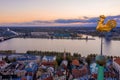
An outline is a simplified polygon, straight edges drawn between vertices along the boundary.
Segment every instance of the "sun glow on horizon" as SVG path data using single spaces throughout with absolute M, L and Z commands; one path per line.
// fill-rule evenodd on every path
M 46 21 L 50 21 L 58 19 L 77 19 L 87 17 L 97 17 L 102 14 L 106 15 L 107 16 L 115 16 L 120 14 L 119 12 L 120 10 L 120 0 L 111 1 L 109 0 L 76 0 L 11 0 L 13 1 L 7 0 L 1 0 L 0 3 L 0 24 L 3 23 L 18 23 L 29 22 L 37 20 Z

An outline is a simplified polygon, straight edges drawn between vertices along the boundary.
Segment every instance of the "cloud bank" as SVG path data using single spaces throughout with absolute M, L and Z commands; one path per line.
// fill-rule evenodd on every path
M 97 22 L 99 19 L 99 17 L 88 17 L 84 16 L 83 18 L 77 19 L 58 19 L 50 21 L 35 20 L 30 22 L 16 23 L 4 23 L 0 24 L 0 26 L 43 26 L 41 27 L 46 26 L 81 26 L 85 27 L 83 26 L 88 27 L 96 27 L 97 26 Z M 117 21 L 117 26 L 120 26 L 120 15 L 115 15 L 117 16 L 107 16 L 106 20 L 105 18 L 105 24 L 109 19 L 113 19 Z

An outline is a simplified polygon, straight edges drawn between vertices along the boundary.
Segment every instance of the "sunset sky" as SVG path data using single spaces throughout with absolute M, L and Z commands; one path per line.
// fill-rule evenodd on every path
M 90 24 L 91 26 L 94 25 L 97 20 L 99 16 L 99 15 L 104 14 L 104 15 L 117 20 L 119 25 L 120 19 L 120 0 L 0 0 L 0 24 L 1 26 L 5 25 L 6 26 L 10 25 L 15 26 L 60 26 L 73 26 L 77 25 L 86 26 Z

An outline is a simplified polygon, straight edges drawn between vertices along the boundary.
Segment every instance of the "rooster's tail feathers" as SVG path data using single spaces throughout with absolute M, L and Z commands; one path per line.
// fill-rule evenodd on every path
M 111 28 L 115 28 L 117 24 L 115 20 L 110 20 L 105 24 Z

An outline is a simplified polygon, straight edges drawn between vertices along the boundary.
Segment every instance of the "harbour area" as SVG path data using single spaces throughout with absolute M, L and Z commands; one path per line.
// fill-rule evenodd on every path
M 17 32 L 12 30 L 8 28 L 5 29 L 4 28 L 1 32 L 0 30 L 0 42 L 1 42 L 14 38 L 34 38 L 49 39 L 68 39 L 83 40 L 95 40 L 95 38 L 88 36 L 90 35 L 85 35 L 81 33 L 67 32 L 61 31 L 63 32 L 56 32 L 42 31 L 43 32 L 39 31 L 30 31 L 26 33 L 27 32 Z
M 64 39 L 79 40 L 95 40 L 94 36 L 95 37 L 100 37 L 101 35 L 101 33 L 96 31 L 97 30 L 93 27 L 83 27 L 85 28 L 81 27 L 34 27 L 36 28 L 32 27 L 23 27 L 25 28 L 21 27 L 0 27 L 0 42 L 8 40 L 14 38 L 32 38 L 47 39 Z M 118 28 L 115 29 L 108 33 L 104 33 L 103 36 L 106 38 L 108 38 L 112 40 L 117 40 L 117 42 L 120 38 L 119 39 L 120 34 L 119 36 L 119 31 L 120 29 Z

